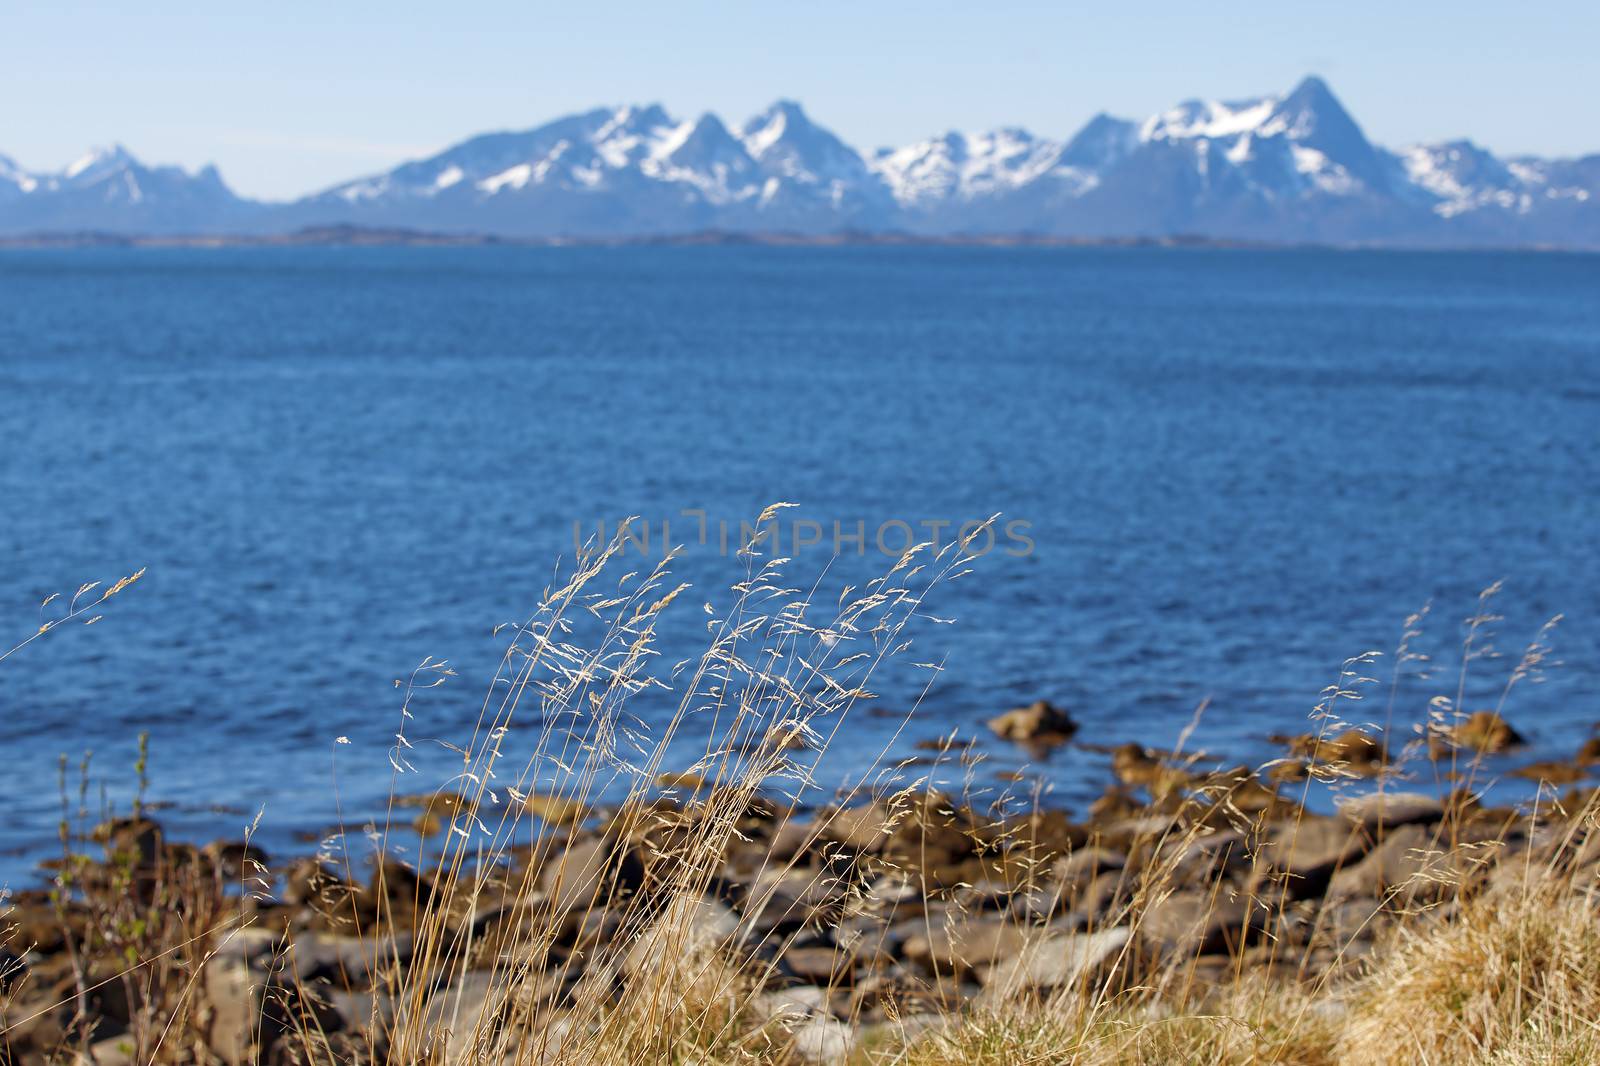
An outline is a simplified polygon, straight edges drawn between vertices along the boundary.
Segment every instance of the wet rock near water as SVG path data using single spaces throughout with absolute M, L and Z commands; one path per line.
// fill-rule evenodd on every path
M 988 726 L 999 737 L 1028 746 L 1050 747 L 1067 742 L 1077 733 L 1078 725 L 1066 711 L 1044 700 L 1039 700 L 1027 706 L 1008 711 L 989 720 Z

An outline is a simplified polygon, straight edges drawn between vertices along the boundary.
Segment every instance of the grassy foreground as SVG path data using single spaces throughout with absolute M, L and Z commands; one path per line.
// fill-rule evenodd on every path
M 919 548 L 818 620 L 805 591 L 784 587 L 778 565 L 747 554 L 750 571 L 723 612 L 707 606 L 708 648 L 699 659 L 661 667 L 656 627 L 684 590 L 659 569 L 597 588 L 620 551 L 615 543 L 585 557 L 513 636 L 457 775 L 437 792 L 408 793 L 410 698 L 449 670 L 429 661 L 412 677 L 394 750 L 395 796 L 367 857 L 351 846 L 277 863 L 244 840 L 197 847 L 170 840 L 143 809 L 80 822 L 64 799 L 62 850 L 50 889 L 15 892 L 0 910 L 0 1063 L 553 1063 L 897 1063 L 1587 1063 L 1600 1061 L 1600 935 L 1593 888 L 1600 858 L 1593 793 L 1535 788 L 1518 808 L 1485 807 L 1478 795 L 1484 759 L 1518 740 L 1502 713 L 1515 685 L 1538 674 L 1545 633 L 1512 670 L 1497 708 L 1467 715 L 1461 696 L 1489 610 L 1471 620 L 1460 675 L 1407 742 L 1345 720 L 1370 686 L 1371 655 L 1348 661 L 1282 759 L 1256 769 L 1216 767 L 1214 759 L 1128 744 L 1108 753 L 1117 784 L 1080 819 L 974 786 L 956 795 L 933 786 L 938 764 L 975 784 L 982 760 L 949 744 L 821 807 L 807 801 L 820 752 L 845 738 L 874 672 L 904 648 L 931 592 L 971 563 L 958 546 Z M 990 723 L 1007 740 L 1044 744 L 1068 739 L 1071 719 L 1042 703 Z M 678 711 L 653 731 L 635 710 L 669 694 Z M 667 765 L 675 740 L 705 738 L 693 766 Z M 1340 794 L 1337 814 L 1313 814 L 1305 801 L 1325 788 Z M 1532 780 L 1572 776 L 1557 766 L 1533 769 Z M 109 593 L 65 614 L 85 619 Z

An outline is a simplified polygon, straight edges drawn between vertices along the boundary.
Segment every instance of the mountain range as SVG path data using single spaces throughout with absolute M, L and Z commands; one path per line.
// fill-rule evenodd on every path
M 122 147 L 96 151 L 58 173 L 34 173 L 0 154 L 0 234 L 272 235 L 311 227 L 354 226 L 528 238 L 627 238 L 719 231 L 768 234 L 905 233 L 935 237 L 1023 235 L 1091 239 L 1194 237 L 1224 240 L 1406 246 L 1529 246 L 1600 249 L 1600 153 L 1574 159 L 1501 158 L 1466 139 L 1390 150 L 1372 143 L 1322 80 L 1311 76 L 1286 93 L 1230 102 L 1190 100 L 1138 122 L 1099 114 L 1073 137 L 1058 141 L 1015 128 L 943 136 L 865 155 L 811 119 L 799 104 L 783 100 L 734 128 L 712 114 L 680 121 L 658 105 L 595 109 L 523 131 L 480 134 L 432 156 L 288 202 L 259 202 L 233 194 L 213 166 L 194 171 L 143 164 Z

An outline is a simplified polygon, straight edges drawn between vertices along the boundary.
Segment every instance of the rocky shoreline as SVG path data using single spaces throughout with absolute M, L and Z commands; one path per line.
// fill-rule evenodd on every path
M 715 956 L 727 968 L 731 1015 L 793 1060 L 837 1064 L 1001 1003 L 1092 986 L 1190 1006 L 1245 976 L 1333 989 L 1352 979 L 1396 930 L 1446 921 L 1464 898 L 1514 890 L 1536 872 L 1567 877 L 1600 869 L 1600 838 L 1578 814 L 1593 798 L 1585 789 L 1527 810 L 1480 805 L 1463 770 L 1478 756 L 1516 743 L 1510 724 L 1487 712 L 1434 735 L 1428 755 L 1458 775 L 1460 788 L 1440 798 L 1392 782 L 1385 741 L 1358 730 L 1288 740 L 1286 757 L 1261 770 L 1210 771 L 1134 744 L 1110 749 L 1116 784 L 1078 819 L 1058 810 L 986 811 L 926 788 L 799 812 L 760 793 L 682 774 L 664 776 L 654 799 L 613 809 L 587 807 L 555 795 L 524 798 L 521 837 L 472 869 L 443 849 L 444 865 L 417 870 L 395 859 L 341 868 L 311 857 L 279 863 L 242 841 L 195 847 L 168 839 L 151 817 L 121 818 L 90 834 L 100 853 L 57 863 L 53 888 L 16 892 L 0 918 L 0 1062 L 8 1064 L 188 1062 L 256 1063 L 416 1061 L 419 1032 L 439 1063 L 549 1061 L 577 1034 L 601 1025 L 595 1004 L 615 1003 L 668 960 Z M 994 732 L 1018 743 L 1061 743 L 1075 731 L 1070 718 L 1042 702 L 994 719 Z M 445 794 L 411 799 L 422 832 L 488 816 L 468 798 Z M 1359 783 L 1331 815 L 1308 812 L 1293 786 L 1313 778 Z M 1572 766 L 1597 757 L 1587 744 Z

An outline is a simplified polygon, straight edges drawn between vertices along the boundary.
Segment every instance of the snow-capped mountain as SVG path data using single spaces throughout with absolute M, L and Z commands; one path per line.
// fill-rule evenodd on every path
M 144 166 L 120 148 L 96 153 L 56 174 L 31 173 L 0 155 L 0 233 L 76 230 L 169 233 L 283 232 L 310 225 L 360 225 L 524 237 L 628 237 L 705 231 L 825 233 L 905 231 L 933 235 L 990 234 L 1090 238 L 1191 236 L 1265 241 L 1433 245 L 1541 245 L 1600 248 L 1600 154 L 1573 160 L 1501 158 L 1465 140 L 1389 150 L 1373 145 L 1324 82 L 1312 76 L 1285 93 L 1234 101 L 1188 100 L 1138 122 L 1100 113 L 1069 139 L 1051 139 L 1016 128 L 954 133 L 864 155 L 815 122 L 793 101 L 781 101 L 734 128 L 712 114 L 681 120 L 658 105 L 603 108 L 568 116 L 529 130 L 479 135 L 431 156 L 285 204 L 254 204 L 234 196 L 211 167 L 195 172 Z
M 1016 129 L 981 135 L 954 134 L 874 156 L 874 167 L 902 207 L 902 225 L 927 232 L 1028 232 L 1070 237 L 1156 237 L 1186 234 L 1228 239 L 1413 244 L 1543 244 L 1600 247 L 1600 156 L 1574 162 L 1503 161 L 1465 142 L 1413 147 L 1394 154 L 1373 146 L 1323 81 L 1311 76 L 1286 93 L 1236 101 L 1189 100 L 1137 123 L 1099 114 L 1068 142 L 1042 141 Z
M 236 231 L 260 213 L 257 206 L 234 195 L 211 165 L 192 172 L 170 166 L 146 166 L 120 145 L 94 150 L 57 173 L 28 173 L 9 158 L 0 156 L 0 232 L 89 231 L 160 233 Z
M 715 114 L 679 121 L 658 105 L 601 109 L 565 118 L 523 133 L 496 133 L 472 139 L 435 156 L 379 175 L 344 184 L 280 210 L 278 220 L 302 223 L 360 223 L 486 232 L 517 236 L 646 235 L 712 228 L 827 231 L 855 223 L 869 225 L 886 219 L 895 209 L 859 154 L 806 117 L 799 105 L 784 100 L 732 133 Z

